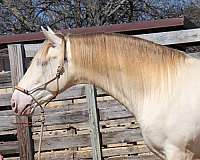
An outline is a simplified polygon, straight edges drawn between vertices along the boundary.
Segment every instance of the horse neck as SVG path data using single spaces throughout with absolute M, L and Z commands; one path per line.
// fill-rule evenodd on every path
M 92 83 L 99 87 L 103 89 L 115 98 L 125 105 L 132 111 L 136 113 L 138 109 L 137 106 L 141 106 L 144 105 L 144 100 L 148 98 L 148 102 L 155 98 L 155 96 L 159 95 L 154 93 L 159 89 L 158 93 L 162 96 L 161 92 L 166 92 L 166 87 L 169 90 L 171 82 L 167 84 L 177 72 L 177 62 L 179 58 L 178 54 L 171 55 L 163 57 L 163 55 L 157 55 L 153 58 L 149 55 L 145 55 L 144 48 L 141 48 L 141 45 L 130 46 L 128 51 L 133 53 L 123 53 L 127 48 L 123 48 L 123 45 L 127 45 L 125 40 L 125 44 L 121 41 L 112 46 L 114 47 L 102 46 L 108 44 L 112 41 L 102 36 L 98 40 L 94 39 L 89 39 L 84 41 L 83 39 L 79 40 L 77 45 L 75 46 L 79 48 L 78 52 L 72 45 L 72 60 L 73 62 L 78 83 Z M 121 51 L 119 46 L 117 46 L 121 44 Z M 153 52 L 152 48 L 149 52 Z M 135 54 L 140 56 L 132 56 Z M 112 49 L 116 47 L 116 50 Z
M 95 66 L 76 65 L 76 76 L 78 80 L 77 82 L 80 83 L 89 83 L 94 84 L 98 87 L 102 88 L 104 90 L 110 95 L 117 99 L 118 100 L 123 104 L 127 106 L 131 105 L 130 104 L 130 98 L 128 94 L 129 93 L 130 93 L 126 75 L 122 73 L 123 71 L 113 71 L 112 67 L 109 67 L 110 63 L 108 62 L 109 63 L 105 64 L 98 68 L 96 66 L 98 65 L 92 64 Z M 99 57 L 95 57 L 98 58 L 95 60 L 98 60 Z M 89 62 L 85 62 L 86 65 Z M 106 61 L 106 57 L 104 60 Z M 135 95 L 134 92 L 133 95 Z

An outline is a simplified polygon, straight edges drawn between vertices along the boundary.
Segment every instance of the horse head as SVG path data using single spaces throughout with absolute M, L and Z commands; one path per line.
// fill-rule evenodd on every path
M 42 46 L 33 59 L 31 64 L 23 77 L 14 91 L 11 101 L 11 106 L 14 112 L 19 115 L 29 115 L 33 113 L 34 109 L 38 106 L 50 101 L 52 99 L 59 93 L 63 91 L 67 86 L 72 77 L 70 74 L 68 62 L 69 62 L 68 56 L 69 36 L 64 36 L 61 34 L 55 34 L 48 26 L 48 30 L 42 28 L 42 30 L 46 38 L 46 39 Z

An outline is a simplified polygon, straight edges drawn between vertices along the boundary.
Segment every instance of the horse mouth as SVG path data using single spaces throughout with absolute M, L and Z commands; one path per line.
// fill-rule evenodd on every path
M 22 111 L 17 113 L 19 115 L 24 116 L 28 116 L 33 114 L 35 108 L 34 105 L 28 104 L 27 104 Z

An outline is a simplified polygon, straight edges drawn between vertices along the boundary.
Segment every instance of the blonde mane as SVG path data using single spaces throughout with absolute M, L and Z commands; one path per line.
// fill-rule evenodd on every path
M 148 72 L 145 74 L 158 74 L 152 70 L 152 67 L 156 67 L 160 70 L 168 70 L 168 67 L 175 69 L 177 65 L 182 63 L 185 61 L 186 55 L 181 52 L 177 51 L 177 50 L 166 47 L 144 40 L 137 38 L 129 36 L 116 34 L 92 34 L 90 35 L 74 35 L 70 36 L 71 48 L 72 55 L 75 62 L 77 64 L 96 71 L 104 73 L 109 70 L 111 72 L 123 70 L 125 72 L 134 76 L 138 74 L 134 74 L 139 70 L 137 69 L 142 70 Z
M 107 58 L 112 57 L 119 58 L 125 60 L 127 65 L 135 65 L 135 63 L 141 63 L 146 64 L 146 63 L 150 64 L 155 62 L 163 65 L 166 62 L 171 63 L 171 65 L 175 65 L 178 62 L 183 62 L 186 57 L 186 55 L 181 52 L 177 50 L 166 47 L 138 38 L 124 35 L 116 34 L 91 34 L 87 35 L 71 35 L 70 40 L 72 49 L 72 53 L 79 55 L 73 57 L 78 61 L 82 58 L 76 59 L 78 56 L 83 58 L 89 54 L 92 54 L 92 57 L 97 56 L 96 60 L 98 60 L 93 67 L 98 67 L 101 63 L 105 63 L 101 65 L 106 65 L 106 61 L 101 61 L 101 58 L 107 56 Z M 109 67 L 112 67 L 117 64 L 116 61 L 115 63 L 109 63 Z M 94 64 L 94 61 L 92 61 L 88 64 L 90 65 Z M 112 59 L 107 59 L 111 62 L 114 60 Z M 95 59 L 90 59 L 93 60 Z

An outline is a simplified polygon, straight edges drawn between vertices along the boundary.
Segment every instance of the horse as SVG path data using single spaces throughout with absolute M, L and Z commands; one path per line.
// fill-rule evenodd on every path
M 14 112 L 19 115 L 31 115 L 37 105 L 41 105 L 55 97 L 57 95 L 73 85 L 85 83 L 94 84 L 103 89 L 131 111 L 135 116 L 140 125 L 143 137 L 146 144 L 150 149 L 154 153 L 162 159 L 173 160 L 191 160 L 200 159 L 200 63 L 199 59 L 192 57 L 181 51 L 156 44 L 152 42 L 131 36 L 118 34 L 97 33 L 95 34 L 68 34 L 64 36 L 56 33 L 49 28 L 47 29 L 41 28 L 46 38 L 46 39 L 36 55 L 24 76 L 20 81 L 12 96 L 11 105 Z

